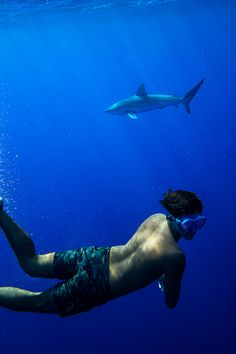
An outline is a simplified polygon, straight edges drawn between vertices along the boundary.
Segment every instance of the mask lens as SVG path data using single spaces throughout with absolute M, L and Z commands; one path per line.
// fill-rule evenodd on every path
M 195 228 L 193 224 L 193 221 L 191 219 L 187 219 L 187 220 L 182 221 L 182 229 L 183 227 L 184 231 L 189 232 L 193 232 L 196 231 L 192 229 L 196 229 Z
M 206 222 L 206 218 L 203 216 L 199 216 L 199 218 L 195 221 L 197 228 L 200 228 L 204 226 Z
M 196 232 L 199 228 L 203 227 L 206 221 L 206 218 L 203 216 L 199 216 L 196 218 L 188 218 L 182 221 L 182 225 L 183 229 L 187 232 Z

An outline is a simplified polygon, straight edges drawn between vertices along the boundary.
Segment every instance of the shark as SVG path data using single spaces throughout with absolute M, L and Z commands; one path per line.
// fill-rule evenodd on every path
M 140 85 L 135 95 L 125 99 L 119 101 L 113 104 L 105 110 L 105 112 L 117 115 L 127 115 L 134 120 L 138 118 L 137 114 L 158 109 L 162 109 L 171 106 L 177 106 L 181 103 L 185 108 L 186 112 L 189 114 L 191 113 L 190 108 L 190 103 L 194 97 L 197 93 L 204 81 L 203 79 L 195 86 L 183 96 L 172 95 L 156 94 L 147 94 L 144 83 Z

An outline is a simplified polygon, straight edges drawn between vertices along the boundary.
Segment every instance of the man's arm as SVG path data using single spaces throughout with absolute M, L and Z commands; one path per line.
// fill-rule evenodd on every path
M 163 280 L 163 289 L 165 300 L 165 302 L 168 308 L 174 308 L 178 302 L 180 293 L 181 283 L 181 279 L 185 269 L 185 257 L 183 253 L 174 253 L 176 254 L 169 255 L 166 260 L 165 265 L 165 276 Z

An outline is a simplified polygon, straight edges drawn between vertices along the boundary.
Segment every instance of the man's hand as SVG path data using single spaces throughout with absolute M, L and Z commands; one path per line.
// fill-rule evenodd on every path
M 161 291 L 164 291 L 164 286 L 165 278 L 165 274 L 163 274 L 158 280 L 158 285 Z

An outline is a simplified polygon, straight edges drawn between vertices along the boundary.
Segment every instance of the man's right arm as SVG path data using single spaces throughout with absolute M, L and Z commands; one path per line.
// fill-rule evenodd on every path
M 183 275 L 185 268 L 185 257 L 183 253 L 178 252 L 167 256 L 166 260 L 165 261 L 165 277 L 163 281 L 163 289 L 165 300 L 165 302 L 168 308 L 174 308 L 177 304 L 179 299 L 180 293 L 182 275 Z

